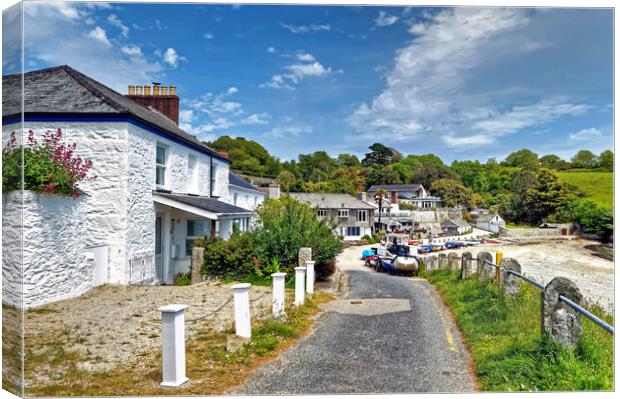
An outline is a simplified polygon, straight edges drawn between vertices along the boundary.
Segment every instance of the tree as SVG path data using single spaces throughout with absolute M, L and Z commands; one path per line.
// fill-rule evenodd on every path
M 365 154 L 365 158 L 361 161 L 364 166 L 380 165 L 386 166 L 392 162 L 392 157 L 394 156 L 394 152 L 388 147 L 382 144 L 378 143 L 373 143 L 369 148 L 371 151 Z
M 549 168 L 557 170 L 563 170 L 568 168 L 569 166 L 568 162 L 567 162 L 558 156 L 554 154 L 545 155 L 539 159 L 540 164 Z
M 614 154 L 611 150 L 607 150 L 602 152 L 599 156 L 599 167 L 600 167 L 606 170 L 613 171 L 614 158 Z
M 279 160 L 270 155 L 268 151 L 263 146 L 256 142 L 240 137 L 236 138 L 232 138 L 228 136 L 220 136 L 216 141 L 204 143 L 216 150 L 228 152 L 229 159 L 231 160 L 231 168 L 248 174 L 275 177 L 280 172 L 281 168 Z
M 278 175 L 277 180 L 281 187 L 282 191 L 286 192 L 290 192 L 295 184 L 296 178 L 292 173 L 287 170 L 282 170 Z
M 596 156 L 591 151 L 587 150 L 580 150 L 571 160 L 573 168 L 593 168 L 597 166 L 598 160 Z
M 390 165 L 394 170 L 398 172 L 403 183 L 416 183 L 421 184 L 426 187 L 430 187 L 434 181 L 444 178 L 458 179 L 455 173 L 438 157 L 432 154 L 426 154 L 424 155 L 409 155 L 397 163 Z
M 367 187 L 378 184 L 398 184 L 402 183 L 399 175 L 393 167 L 392 165 L 385 167 L 377 165 L 373 165 L 368 172 L 366 184 Z
M 458 181 L 445 178 L 435 181 L 430 188 L 432 194 L 440 197 L 444 206 L 451 208 L 461 205 L 469 209 L 475 208 L 479 199 L 471 189 L 466 187 Z
M 522 167 L 528 166 L 538 163 L 538 158 L 537 154 L 528 149 L 522 149 L 517 151 L 513 152 L 507 156 L 503 163 L 505 166 Z
M 379 189 L 375 194 L 374 199 L 377 204 L 378 204 L 379 208 L 379 215 L 378 220 L 379 228 L 381 228 L 381 215 L 383 208 L 383 201 L 388 195 L 387 191 L 384 189 Z
M 339 154 L 337 160 L 337 162 L 338 166 L 343 167 L 355 167 L 360 166 L 361 163 L 356 155 L 346 154 L 347 153 L 343 154 Z

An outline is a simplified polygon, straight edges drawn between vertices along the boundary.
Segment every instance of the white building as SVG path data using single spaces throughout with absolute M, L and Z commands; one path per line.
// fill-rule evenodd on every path
M 77 144 L 76 154 L 93 161 L 92 173 L 98 178 L 80 184 L 83 195 L 77 200 L 42 194 L 14 192 L 3 197 L 3 274 L 6 288 L 17 287 L 23 277 L 24 306 L 33 306 L 80 295 L 94 286 L 105 283 L 130 284 L 173 283 L 176 276 L 189 270 L 192 241 L 199 236 L 227 237 L 236 225 L 241 230 L 248 228 L 253 212 L 244 206 L 261 201 L 253 199 L 234 205 L 235 190 L 230 191 L 229 180 L 229 160 L 178 127 L 178 99 L 172 86 L 169 94 L 165 87 L 144 87 L 144 93 L 130 86 L 130 96 L 125 96 L 67 66 L 60 66 L 24 74 L 24 109 L 22 127 L 21 90 L 21 75 L 3 76 L 3 143 L 12 132 L 21 133 L 32 129 L 38 137 L 48 130 L 62 129 L 64 142 Z M 19 237 L 20 229 L 24 239 L 24 258 L 18 257 L 20 242 L 10 237 Z M 18 297 L 8 298 L 2 300 L 15 303 Z M 23 209 L 23 226 L 19 219 Z
M 477 228 L 495 233 L 499 233 L 501 228 L 505 228 L 505 223 L 504 219 L 497 214 L 480 214 L 475 221 L 475 225 Z
M 266 194 L 258 188 L 232 172 L 229 172 L 229 190 L 227 202 L 245 209 L 254 211 L 266 199 Z

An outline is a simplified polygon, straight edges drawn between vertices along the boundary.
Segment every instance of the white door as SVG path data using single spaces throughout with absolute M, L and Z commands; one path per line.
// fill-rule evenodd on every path
M 157 214 L 155 222 L 155 277 L 159 282 L 163 281 L 163 255 L 162 224 L 162 216 Z

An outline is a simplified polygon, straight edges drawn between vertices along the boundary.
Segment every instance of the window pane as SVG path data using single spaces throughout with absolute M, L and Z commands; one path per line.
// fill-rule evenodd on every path
M 192 254 L 193 245 L 194 239 L 187 239 L 186 242 L 186 250 L 185 252 L 187 256 L 191 256 Z
M 157 145 L 156 150 L 156 163 L 159 164 L 165 165 L 166 157 L 166 150 L 164 147 Z
M 161 166 L 157 166 L 156 169 L 156 184 L 160 185 L 164 185 L 165 183 L 165 167 Z
M 187 225 L 187 236 L 190 237 L 204 236 L 208 236 L 210 232 L 210 221 L 204 220 L 188 220 Z

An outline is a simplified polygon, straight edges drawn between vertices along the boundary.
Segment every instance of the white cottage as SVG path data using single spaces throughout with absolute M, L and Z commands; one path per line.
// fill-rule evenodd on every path
M 477 228 L 495 233 L 499 233 L 501 229 L 505 227 L 505 222 L 503 218 L 497 214 L 480 214 L 475 220 L 475 225 Z
M 253 212 L 244 206 L 235 206 L 229 183 L 229 160 L 178 127 L 178 99 L 174 88 L 151 86 L 131 86 L 126 97 L 66 65 L 27 73 L 3 77 L 3 143 L 14 132 L 33 130 L 38 137 L 47 130 L 62 129 L 64 142 L 77 143 L 77 154 L 94 162 L 92 171 L 98 177 L 79 186 L 85 195 L 76 200 L 41 194 L 15 192 L 3 197 L 3 243 L 4 247 L 3 272 L 6 287 L 17 287 L 23 277 L 24 306 L 33 306 L 80 295 L 94 286 L 105 283 L 124 284 L 173 283 L 176 276 L 189 270 L 192 241 L 200 236 L 229 237 L 235 225 L 242 230 L 248 228 Z M 19 241 L 10 238 L 19 236 L 19 229 L 23 229 L 25 257 L 14 256 L 19 250 Z M 25 109 L 21 109 L 22 76 Z M 12 299 L 5 296 L 3 300 L 15 303 L 17 296 Z M 20 210 L 24 216 L 23 226 L 19 220 Z

